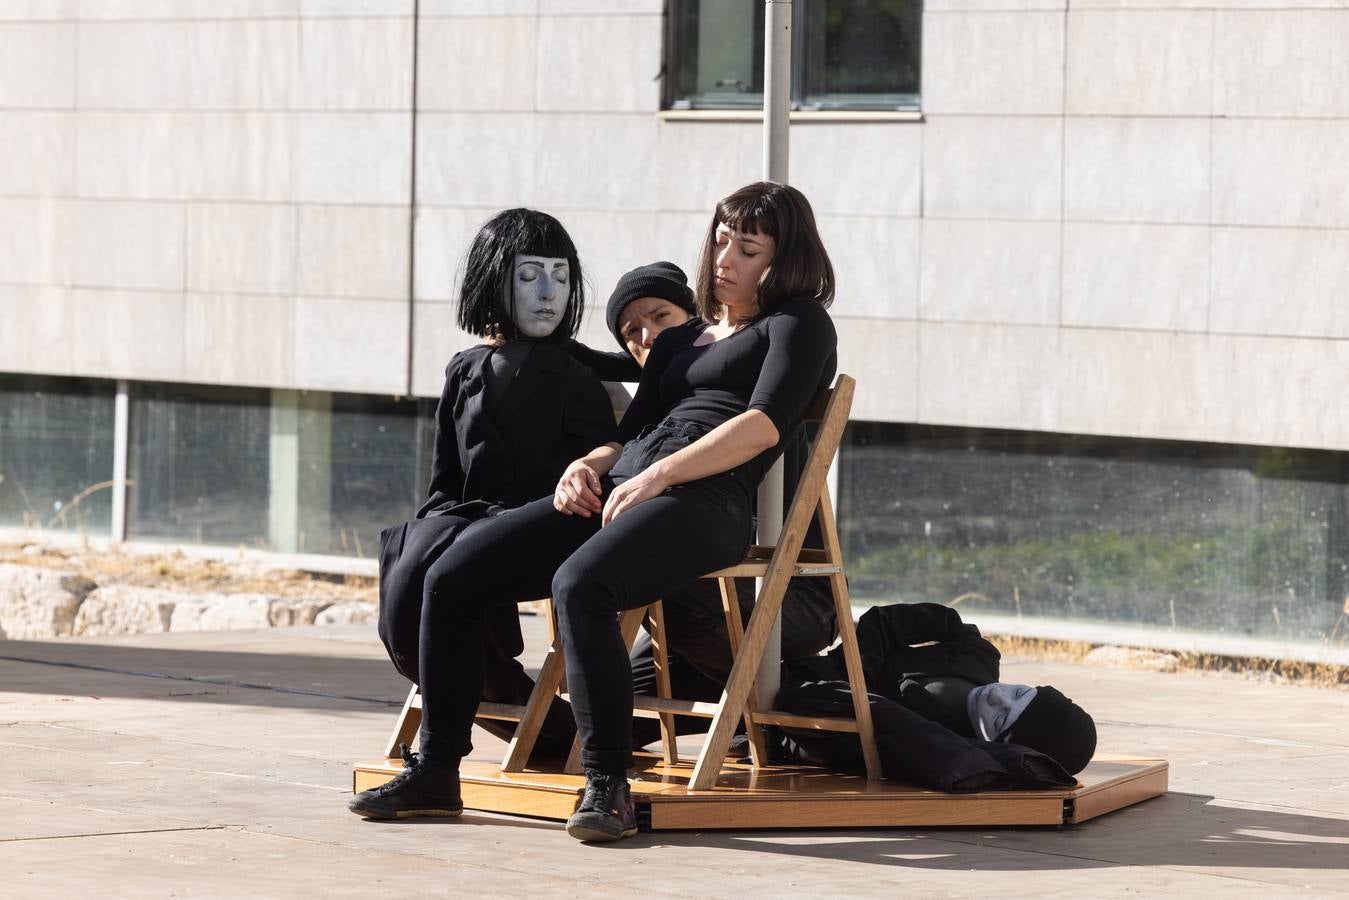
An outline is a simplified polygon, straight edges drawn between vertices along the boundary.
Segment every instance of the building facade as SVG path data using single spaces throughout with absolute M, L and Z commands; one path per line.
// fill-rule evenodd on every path
M 1349 1 L 1323 0 L 798 0 L 790 179 L 810 197 L 837 270 L 841 369 L 859 378 L 854 424 L 838 466 L 840 515 L 859 599 L 953 601 L 1006 627 L 1067 636 L 1077 628 L 1141 628 L 1153 643 L 1256 639 L 1339 653 L 1347 644 L 1349 303 Z M 761 124 L 754 112 L 762 4 L 749 0 L 9 0 L 0 18 L 0 525 L 368 558 L 381 525 L 407 516 L 425 485 L 430 414 L 448 356 L 471 341 L 453 326 L 454 274 L 474 230 L 495 209 L 525 204 L 554 212 L 577 239 L 593 304 L 634 264 L 665 258 L 692 269 L 714 201 L 761 174 Z M 590 315 L 585 338 L 607 344 L 601 315 Z

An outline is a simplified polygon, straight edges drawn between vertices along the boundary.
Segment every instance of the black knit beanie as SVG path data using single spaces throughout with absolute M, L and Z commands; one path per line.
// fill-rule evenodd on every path
M 1044 753 L 1060 764 L 1071 774 L 1076 775 L 1090 762 L 1096 748 L 1096 732 L 1093 719 L 1087 712 L 1053 687 L 1039 686 L 1035 697 L 1016 720 L 1007 736 L 1006 741 Z
M 696 314 L 692 292 L 687 283 L 687 276 L 680 267 L 670 262 L 662 261 L 638 267 L 624 274 L 618 281 L 608 302 L 606 320 L 609 328 L 621 346 L 627 347 L 619 332 L 619 320 L 623 310 L 632 301 L 645 297 L 655 297 L 669 301 L 684 310 L 691 316 Z

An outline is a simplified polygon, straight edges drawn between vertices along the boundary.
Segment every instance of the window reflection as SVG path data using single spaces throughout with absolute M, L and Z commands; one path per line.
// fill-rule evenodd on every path
M 1139 624 L 1223 634 L 1345 643 L 1349 624 L 1344 621 L 1349 539 L 1346 529 L 1346 453 L 918 426 L 853 423 L 840 467 L 841 524 L 854 596 L 873 602 L 963 599 L 961 609 L 1000 614 Z
M 110 533 L 115 382 L 103 380 L 0 374 L 0 525 L 33 529 L 47 529 L 102 537 Z

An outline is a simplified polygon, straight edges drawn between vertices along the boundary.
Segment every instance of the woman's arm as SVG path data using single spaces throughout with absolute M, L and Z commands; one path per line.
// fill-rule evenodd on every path
M 795 298 L 784 303 L 778 313 L 772 315 L 767 323 L 769 346 L 747 408 L 764 412 L 782 434 L 789 434 L 817 393 L 833 380 L 837 363 L 837 335 L 829 313 L 815 301 L 805 298 Z
M 660 494 L 668 487 L 727 471 L 752 459 L 778 443 L 779 433 L 769 416 L 758 410 L 749 410 L 723 423 L 701 438 L 673 454 L 654 463 L 642 472 L 615 488 L 603 508 L 603 523 L 607 524 L 623 512 L 635 505 Z
M 597 447 L 589 453 L 571 463 L 563 473 L 555 490 L 554 501 L 555 509 L 567 515 L 579 515 L 586 518 L 602 511 L 600 478 L 611 470 L 621 454 L 622 447 L 614 442 Z
M 636 382 L 640 380 L 642 369 L 628 351 L 600 351 L 574 340 L 569 340 L 561 346 L 572 358 L 591 369 L 600 380 L 618 382 Z

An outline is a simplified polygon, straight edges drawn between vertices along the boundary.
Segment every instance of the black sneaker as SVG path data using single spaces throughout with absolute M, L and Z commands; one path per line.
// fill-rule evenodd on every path
M 452 766 L 428 762 L 402 744 L 401 749 L 405 767 L 400 773 L 384 784 L 356 795 L 348 804 L 349 811 L 363 817 L 377 819 L 395 819 L 419 817 L 458 817 L 463 811 L 458 773 Z
M 730 759 L 739 760 L 751 757 L 751 751 L 749 737 L 747 733 L 737 733 L 733 735 L 724 758 Z
M 606 774 L 586 769 L 586 789 L 580 806 L 567 822 L 566 829 L 569 835 L 581 841 L 600 842 L 615 841 L 637 833 L 636 817 L 628 782 L 625 776 Z

